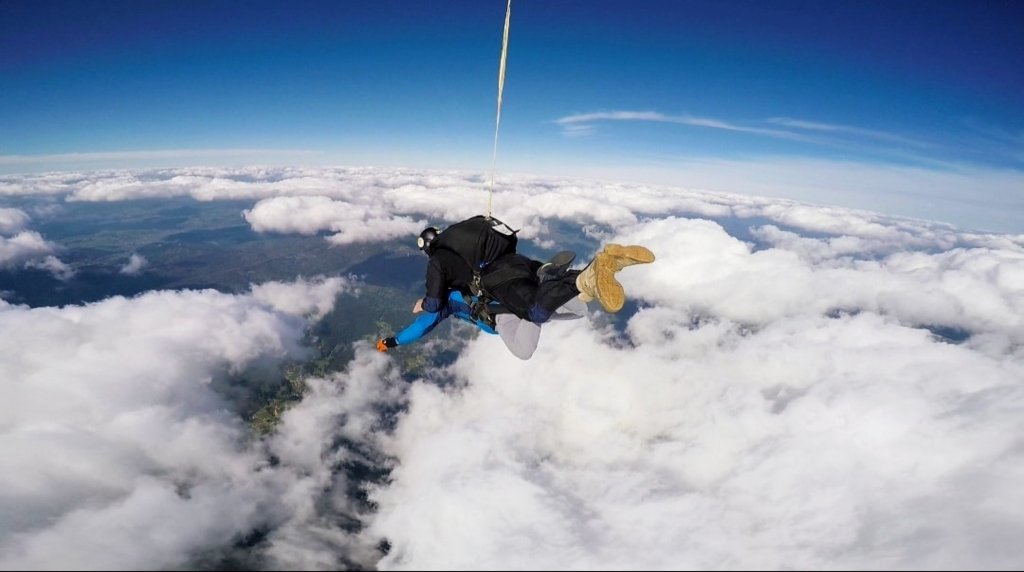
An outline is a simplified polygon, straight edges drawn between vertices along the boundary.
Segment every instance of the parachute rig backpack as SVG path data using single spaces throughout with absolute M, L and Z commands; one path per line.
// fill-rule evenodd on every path
M 441 232 L 433 243 L 433 248 L 442 248 L 456 253 L 468 263 L 474 275 L 470 285 L 471 293 L 480 299 L 478 304 L 472 304 L 473 313 L 493 324 L 486 306 L 492 299 L 487 290 L 518 276 L 512 275 L 504 276 L 505 272 L 500 270 L 492 273 L 487 272 L 490 264 L 506 255 L 515 253 L 518 243 L 517 230 L 513 230 L 505 223 L 493 217 L 478 215 L 447 227 Z

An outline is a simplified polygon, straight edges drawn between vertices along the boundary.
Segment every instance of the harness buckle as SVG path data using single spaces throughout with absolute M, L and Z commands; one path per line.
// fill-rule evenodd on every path
M 483 296 L 484 292 L 482 285 L 482 277 L 479 271 L 475 271 L 472 280 L 470 284 L 470 290 L 473 296 L 479 297 Z
M 478 320 L 486 324 L 492 329 L 496 329 L 496 321 L 489 308 L 489 304 L 491 300 L 486 294 L 479 290 L 471 288 L 474 292 L 472 296 L 463 295 L 463 299 L 470 309 L 470 316 L 474 321 Z

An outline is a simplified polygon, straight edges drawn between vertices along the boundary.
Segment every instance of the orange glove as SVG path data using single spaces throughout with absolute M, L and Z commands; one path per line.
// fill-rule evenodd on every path
M 389 349 L 396 347 L 398 344 L 396 338 L 392 337 L 388 337 L 377 341 L 376 347 L 378 351 L 385 352 Z

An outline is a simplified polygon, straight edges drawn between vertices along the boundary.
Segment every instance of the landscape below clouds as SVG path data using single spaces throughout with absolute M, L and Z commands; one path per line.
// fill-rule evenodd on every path
M 346 297 L 372 305 L 374 276 L 351 271 L 357 263 L 313 275 L 290 271 L 234 289 L 160 287 L 59 305 L 26 304 L 12 287 L 0 287 L 0 540 L 0 569 L 228 569 L 1021 569 L 1024 495 L 1024 235 L 978 233 L 945 224 L 835 207 L 693 189 L 560 178 L 498 176 L 493 189 L 494 215 L 519 230 L 523 249 L 536 256 L 572 247 L 581 268 L 604 243 L 644 244 L 658 260 L 619 273 L 630 302 L 620 316 L 608 317 L 594 303 L 586 320 L 545 323 L 537 353 L 526 362 L 512 356 L 498 338 L 461 330 L 451 361 L 413 370 L 398 352 L 378 353 L 370 343 L 382 325 L 361 316 L 346 365 L 302 378 L 302 393 L 268 434 L 254 434 L 240 412 L 255 388 L 287 364 L 314 358 L 309 332 Z M 418 256 L 411 244 L 419 230 L 484 213 L 490 183 L 479 174 L 398 169 L 253 167 L 59 173 L 0 177 L 0 276 L 44 272 L 69 289 L 104 255 L 123 285 L 156 277 L 162 245 L 139 242 L 116 256 L 70 245 L 48 221 L 82 205 L 188 204 L 183 220 L 229 205 L 249 234 L 314 241 L 328 252 L 366 247 L 363 255 Z M 414 346 L 428 353 L 452 341 L 439 330 Z M 234 234 L 208 232 L 205 244 L 226 245 Z

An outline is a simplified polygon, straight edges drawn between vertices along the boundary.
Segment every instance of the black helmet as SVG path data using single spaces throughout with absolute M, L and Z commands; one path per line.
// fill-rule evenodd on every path
M 426 227 L 420 234 L 417 240 L 418 248 L 423 251 L 429 256 L 432 254 L 432 250 L 431 245 L 441 231 L 435 227 Z

